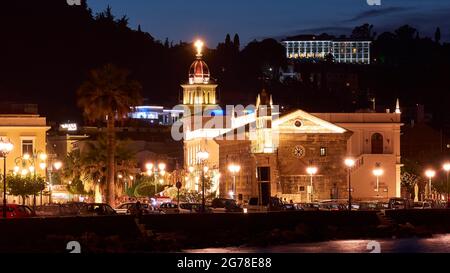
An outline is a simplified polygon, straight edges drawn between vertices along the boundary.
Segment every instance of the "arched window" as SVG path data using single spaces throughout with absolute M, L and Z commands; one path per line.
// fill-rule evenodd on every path
M 377 133 L 375 133 L 374 135 L 373 133 L 371 140 L 372 154 L 383 154 L 384 152 L 383 145 L 383 137 L 381 134 Z

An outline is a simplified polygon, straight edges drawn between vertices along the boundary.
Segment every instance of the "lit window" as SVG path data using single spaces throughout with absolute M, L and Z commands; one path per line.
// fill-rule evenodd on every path
M 321 157 L 326 156 L 327 156 L 327 148 L 325 147 L 321 147 L 320 150 L 320 156 L 323 156 Z
M 22 140 L 22 155 L 26 154 L 31 155 L 33 155 L 33 140 Z

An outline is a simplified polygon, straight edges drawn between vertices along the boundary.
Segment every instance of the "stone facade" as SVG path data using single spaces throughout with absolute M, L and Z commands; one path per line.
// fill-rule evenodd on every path
M 258 174 L 258 167 L 270 167 L 270 196 L 275 196 L 296 202 L 306 202 L 308 197 L 307 190 L 310 183 L 310 177 L 306 172 L 307 167 L 313 165 L 319 167 L 319 172 L 313 179 L 314 199 L 343 199 L 347 197 L 347 179 L 346 172 L 341 163 L 346 155 L 347 140 L 352 133 L 338 134 L 299 134 L 281 133 L 278 149 L 273 153 L 266 153 L 254 154 L 250 152 L 251 141 L 219 141 L 219 170 L 222 175 L 220 183 L 220 196 L 226 198 L 232 188 L 233 177 L 227 170 L 228 165 L 233 163 L 241 165 L 241 171 L 236 177 L 236 195 L 240 201 L 247 201 L 253 197 L 262 198 Z M 302 147 L 305 151 L 303 155 L 296 155 L 295 151 L 296 147 Z

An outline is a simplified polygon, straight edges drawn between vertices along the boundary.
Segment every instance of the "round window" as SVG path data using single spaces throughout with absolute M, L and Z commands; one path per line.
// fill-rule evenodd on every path
M 296 126 L 294 127 L 301 128 L 299 127 L 303 126 L 303 124 L 301 120 L 296 120 L 294 124 Z

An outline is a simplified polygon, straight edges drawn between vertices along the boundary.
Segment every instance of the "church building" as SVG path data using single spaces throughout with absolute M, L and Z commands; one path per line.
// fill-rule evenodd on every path
M 258 96 L 253 107 L 246 107 L 239 115 L 232 106 L 223 111 L 217 106 L 216 91 L 217 84 L 212 80 L 207 64 L 202 60 L 202 44 L 199 40 L 196 44 L 198 57 L 190 67 L 188 83 L 182 85 L 183 91 L 183 104 L 186 110 L 183 120 L 184 138 L 184 164 L 189 173 L 185 178 L 184 186 L 189 190 L 201 191 L 203 178 L 209 182 L 205 189 L 207 193 L 215 193 L 222 198 L 234 198 L 241 203 L 247 202 L 252 199 L 263 205 L 269 202 L 270 197 L 276 197 L 295 202 L 308 202 L 328 200 L 347 200 L 349 192 L 349 175 L 353 200 L 385 199 L 400 196 L 400 170 L 401 166 L 400 143 L 401 114 L 398 103 L 395 111 L 383 113 L 308 113 L 299 109 L 288 112 L 280 112 L 267 90 L 262 90 Z M 350 157 L 356 163 L 349 169 L 343 162 Z M 233 170 L 229 166 L 240 166 Z

